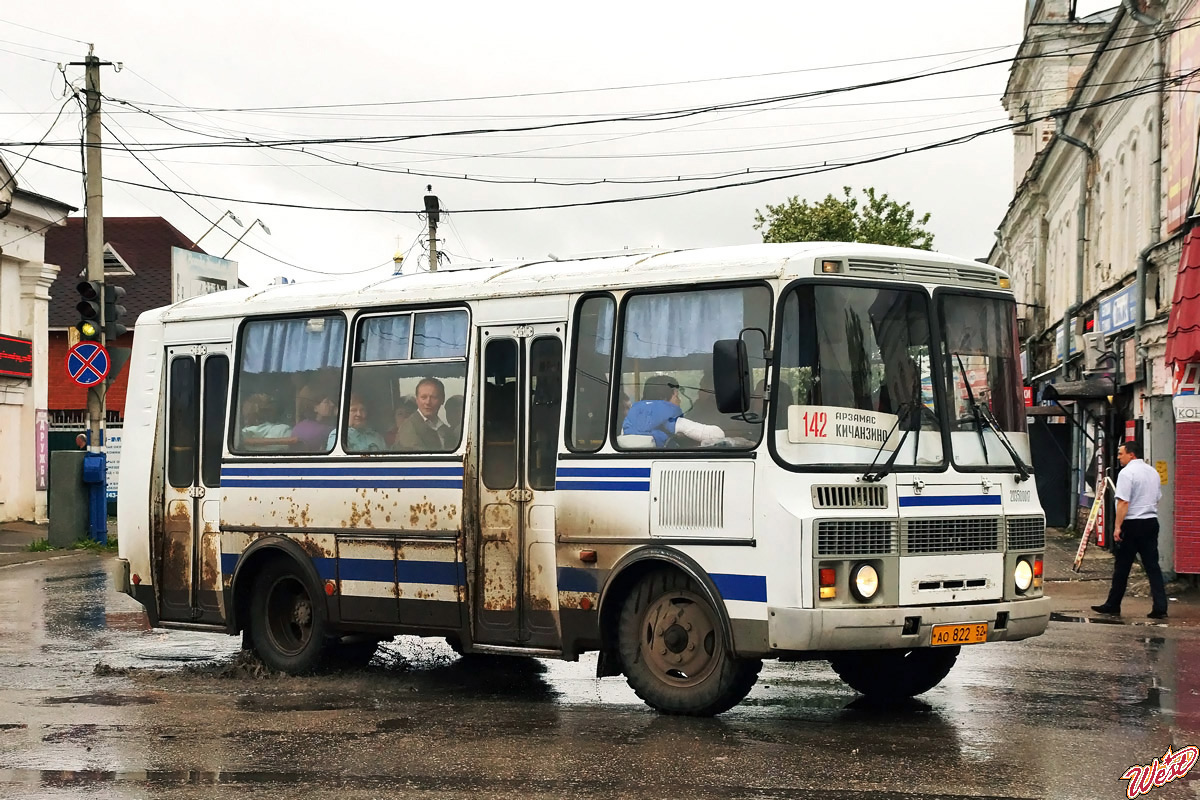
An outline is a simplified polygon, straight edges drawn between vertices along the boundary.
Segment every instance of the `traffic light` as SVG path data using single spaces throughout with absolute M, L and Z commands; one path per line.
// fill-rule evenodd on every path
M 106 283 L 104 287 L 104 308 L 105 334 L 107 342 L 113 343 L 128 330 L 120 321 L 126 312 L 125 307 L 117 302 L 126 294 L 126 290 L 122 287 Z
M 76 326 L 80 334 L 80 341 L 98 341 L 101 336 L 100 321 L 103 292 L 103 283 L 99 281 L 82 281 L 77 284 L 77 290 L 81 298 L 76 307 L 81 319 Z

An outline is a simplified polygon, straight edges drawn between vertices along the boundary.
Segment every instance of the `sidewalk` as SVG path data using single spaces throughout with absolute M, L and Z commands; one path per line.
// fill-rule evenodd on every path
M 91 552 L 85 549 L 59 549 L 43 551 L 30 551 L 29 546 L 35 542 L 48 539 L 48 525 L 19 521 L 0 522 L 0 568 L 13 565 L 47 560 Z M 115 535 L 115 520 L 110 519 L 109 524 L 110 537 Z
M 1113 567 L 1113 555 L 1107 550 L 1089 542 L 1079 573 L 1072 570 L 1081 535 L 1049 527 L 1046 532 L 1046 551 L 1044 592 L 1051 600 L 1055 618 L 1082 621 L 1122 622 L 1128 624 L 1164 624 L 1145 618 L 1151 607 L 1149 586 L 1140 562 L 1136 562 L 1130 576 L 1120 618 L 1097 614 L 1091 610 L 1091 606 L 1103 604 L 1107 598 Z M 1165 623 L 1171 626 L 1200 627 L 1200 591 L 1189 577 L 1181 577 L 1167 584 L 1169 618 Z

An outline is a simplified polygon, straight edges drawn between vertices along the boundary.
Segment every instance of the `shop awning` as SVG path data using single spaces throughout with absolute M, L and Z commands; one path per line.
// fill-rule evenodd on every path
M 1042 394 L 1042 400 L 1073 400 L 1106 399 L 1115 394 L 1115 387 L 1113 379 L 1109 377 L 1096 377 L 1079 381 L 1054 383 L 1045 385 Z
M 1168 324 L 1166 347 L 1166 364 L 1200 362 L 1200 226 L 1189 231 L 1184 242 Z

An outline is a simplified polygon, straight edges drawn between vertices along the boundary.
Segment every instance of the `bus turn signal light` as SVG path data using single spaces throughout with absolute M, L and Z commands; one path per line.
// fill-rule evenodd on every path
M 822 599 L 832 599 L 836 597 L 836 570 L 833 568 L 819 568 L 819 597 Z
M 578 555 L 581 562 L 588 563 L 595 563 L 597 560 L 597 552 L 594 550 L 581 550 Z

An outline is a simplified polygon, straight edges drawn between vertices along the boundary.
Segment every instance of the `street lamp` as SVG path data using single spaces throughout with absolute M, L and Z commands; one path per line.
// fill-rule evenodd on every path
M 238 237 L 230 248 L 221 258 L 226 258 L 229 254 L 256 225 L 262 228 L 266 234 L 271 235 L 271 231 L 269 229 L 260 219 L 257 219 L 248 226 L 241 236 Z
M 220 222 L 227 216 L 235 222 L 239 227 L 243 227 L 243 223 L 240 220 L 231 210 L 227 210 L 222 216 L 218 218 L 202 236 L 193 243 L 193 246 L 198 246 L 200 241 L 219 225 Z

